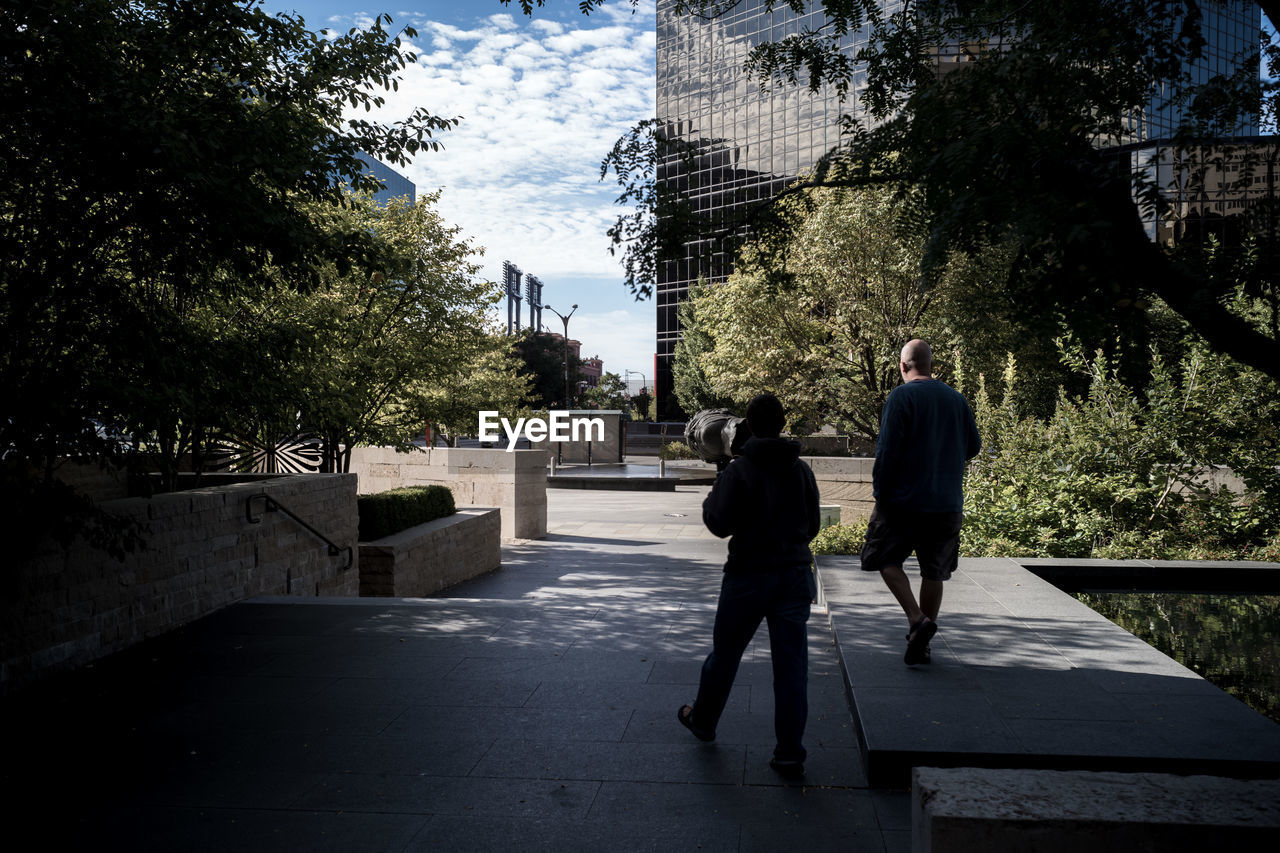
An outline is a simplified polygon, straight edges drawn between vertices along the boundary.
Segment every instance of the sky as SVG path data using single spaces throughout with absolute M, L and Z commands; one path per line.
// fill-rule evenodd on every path
M 441 189 L 438 211 L 485 253 L 478 260 L 483 278 L 501 282 L 503 260 L 542 280 L 544 302 L 566 315 L 576 303 L 568 335 L 582 342 L 582 357 L 599 356 L 608 372 L 639 371 L 652 388 L 655 316 L 652 300 L 637 302 L 625 287 L 618 259 L 610 255 L 606 230 L 619 213 L 613 179 L 600 180 L 600 162 L 620 135 L 655 111 L 655 0 L 642 0 L 634 13 L 629 0 L 612 0 L 585 17 L 575 0 L 549 0 L 527 18 L 515 0 L 507 7 L 498 0 L 264 0 L 269 12 L 297 11 L 312 30 L 342 30 L 370 23 L 379 12 L 392 15 L 394 29 L 408 25 L 419 34 L 409 42 L 419 61 L 402 72 L 398 92 L 385 92 L 386 106 L 371 116 L 387 121 L 401 120 L 420 105 L 439 117 L 461 117 L 460 126 L 437 136 L 445 148 L 418 154 L 409 166 L 397 169 L 416 184 L 419 194 Z M 561 333 L 562 321 L 545 311 L 543 325 Z

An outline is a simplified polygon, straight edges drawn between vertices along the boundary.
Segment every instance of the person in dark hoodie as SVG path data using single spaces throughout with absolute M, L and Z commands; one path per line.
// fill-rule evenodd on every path
M 746 422 L 752 436 L 719 475 L 703 506 L 703 521 L 715 536 L 730 538 L 713 632 L 713 649 L 704 662 L 696 700 L 678 709 L 678 720 L 703 742 L 713 740 L 742 656 L 762 620 L 768 624 L 773 672 L 776 746 L 770 766 L 787 778 L 801 778 L 806 752 L 802 742 L 807 719 L 807 622 L 816 592 L 809 544 L 819 531 L 819 493 L 810 467 L 799 458 L 800 444 L 779 438 L 785 420 L 783 407 L 774 395 L 765 393 L 753 398 L 746 409 Z

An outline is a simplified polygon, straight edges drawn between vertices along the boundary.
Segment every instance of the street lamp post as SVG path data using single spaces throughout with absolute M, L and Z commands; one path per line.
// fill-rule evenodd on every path
M 633 374 L 641 375 L 642 380 L 642 385 L 641 392 L 646 391 L 647 380 L 643 372 L 630 370 L 625 370 L 624 373 L 625 377 L 629 380 L 629 376 Z M 644 422 L 647 418 L 647 412 L 642 412 L 640 415 L 640 420 Z M 628 390 L 628 398 L 632 397 Z
M 566 411 L 570 409 L 569 364 L 568 359 L 568 326 L 569 320 L 578 307 L 578 304 L 573 304 L 571 310 L 568 315 L 562 315 L 548 304 L 544 304 L 542 309 L 550 311 L 562 320 L 564 328 L 564 345 L 563 354 L 565 397 L 565 405 Z
M 647 380 L 644 373 L 639 371 L 628 370 L 624 370 L 624 373 L 627 379 L 632 374 L 640 375 L 642 379 L 642 391 L 644 391 L 647 383 Z

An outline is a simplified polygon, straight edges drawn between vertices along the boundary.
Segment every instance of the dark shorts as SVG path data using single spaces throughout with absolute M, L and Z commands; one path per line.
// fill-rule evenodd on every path
M 861 568 L 867 571 L 878 571 L 890 567 L 901 567 L 914 550 L 917 557 L 923 578 L 943 581 L 949 579 L 958 564 L 959 534 L 963 518 L 963 513 L 928 513 L 894 510 L 888 511 L 877 505 L 869 519 L 866 541 L 861 553 Z

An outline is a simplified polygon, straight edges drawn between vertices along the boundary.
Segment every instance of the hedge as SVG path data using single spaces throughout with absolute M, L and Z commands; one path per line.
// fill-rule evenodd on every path
M 447 487 L 440 485 L 430 485 L 399 488 L 372 495 L 359 496 L 357 500 L 359 517 L 359 541 L 370 542 L 423 523 L 454 514 L 456 510 L 453 494 Z

